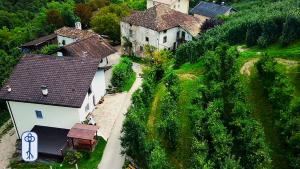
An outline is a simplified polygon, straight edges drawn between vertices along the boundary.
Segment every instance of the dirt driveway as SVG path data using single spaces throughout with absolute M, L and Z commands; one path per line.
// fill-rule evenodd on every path
M 6 169 L 9 164 L 10 159 L 14 153 L 16 148 L 15 149 L 16 140 L 17 138 L 16 133 L 14 128 L 12 128 L 5 134 L 0 138 L 0 169 Z M 1 133 L 3 128 L 4 130 L 4 126 L 3 125 L 0 129 L 0 131 Z

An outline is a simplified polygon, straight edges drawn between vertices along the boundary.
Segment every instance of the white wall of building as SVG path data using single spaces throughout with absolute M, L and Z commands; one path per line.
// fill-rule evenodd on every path
M 14 124 L 19 133 L 19 137 L 21 137 L 22 133 L 26 131 L 30 131 L 35 125 L 38 125 L 52 127 L 69 129 L 76 123 L 84 121 L 89 113 L 93 111 L 95 107 L 94 103 L 98 103 L 103 96 L 105 95 L 106 91 L 104 70 L 99 69 L 96 73 L 94 78 L 91 84 L 91 93 L 86 95 L 81 108 L 75 108 L 59 106 L 30 103 L 28 103 L 11 101 L 7 101 L 11 111 L 12 117 L 14 120 Z M 43 118 L 37 118 L 35 111 L 41 111 Z
M 23 132 L 28 131 L 29 131 L 36 125 L 46 126 L 53 127 L 70 129 L 75 123 L 80 122 L 78 111 L 78 108 L 74 108 L 58 106 L 29 103 L 17 102 L 11 101 L 7 101 L 10 106 L 13 116 L 14 120 L 18 130 L 19 136 L 21 136 Z M 37 118 L 36 115 L 36 110 L 41 111 L 43 116 L 43 118 L 41 119 Z
M 64 40 L 65 44 L 66 45 L 71 44 L 72 43 L 76 41 L 77 40 L 72 38 L 61 36 L 57 35 L 59 36 L 57 36 L 58 46 L 64 46 L 63 43 Z
M 179 38 L 183 37 L 182 36 L 182 32 L 185 32 L 185 38 L 183 38 L 187 41 L 191 41 L 192 40 L 192 36 L 186 31 L 180 27 L 178 27 L 172 28 L 166 31 L 159 32 L 146 28 L 139 26 L 131 25 L 127 23 L 123 22 L 121 22 L 121 37 L 125 36 L 126 37 L 131 41 L 133 45 L 133 49 L 132 49 L 134 53 L 138 54 L 142 52 L 141 50 L 144 46 L 148 44 L 155 47 L 160 50 L 165 49 L 172 50 L 177 48 L 178 47 L 177 38 L 177 34 L 179 31 Z M 164 37 L 167 37 L 167 41 L 165 43 L 164 41 Z M 121 44 L 125 43 L 124 42 L 123 37 L 121 40 Z M 132 30 L 132 33 L 130 37 L 130 34 L 130 30 Z M 148 41 L 146 41 L 146 37 L 148 37 Z M 174 43 L 176 43 L 175 47 Z
M 180 12 L 188 14 L 189 8 L 189 0 L 172 0 L 170 4 L 167 4 L 170 8 Z M 154 0 L 147 0 L 147 9 L 148 9 L 158 4 L 159 4 L 161 3 Z

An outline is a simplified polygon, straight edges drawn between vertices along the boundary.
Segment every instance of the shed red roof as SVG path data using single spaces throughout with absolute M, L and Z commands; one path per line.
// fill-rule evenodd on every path
M 70 138 L 84 139 L 87 140 L 93 140 L 95 135 L 96 135 L 97 131 L 99 128 L 98 126 L 88 125 L 84 124 L 76 123 L 70 130 L 67 136 Z

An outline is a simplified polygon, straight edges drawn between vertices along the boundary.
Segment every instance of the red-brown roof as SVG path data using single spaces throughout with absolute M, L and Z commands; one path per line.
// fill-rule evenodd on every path
M 57 36 L 54 34 L 49 34 L 51 35 L 44 36 L 34 40 L 26 43 L 21 46 L 23 47 L 37 46 L 39 45 L 52 40 L 56 39 Z
M 94 35 L 94 36 L 66 45 L 62 47 L 61 51 L 67 55 L 69 56 L 82 57 L 90 58 L 94 59 L 99 60 L 108 56 L 116 52 L 116 50 L 109 44 L 105 42 L 104 41 L 104 40 L 97 35 Z
M 43 55 L 25 55 L 16 66 L 9 79 L 2 89 L 0 91 L 0 99 L 12 101 L 27 102 L 32 103 L 52 105 L 80 108 L 88 91 L 88 90 L 97 70 L 99 62 L 94 59 L 88 59 L 80 57 L 58 57 Z M 48 96 L 43 96 L 41 88 L 45 84 L 48 88 Z M 9 92 L 5 86 L 10 85 L 11 91 Z
M 93 140 L 96 134 L 98 129 L 100 128 L 98 127 L 93 125 L 89 125 L 85 124 L 76 123 L 70 130 L 67 136 L 70 138 L 84 139 L 89 140 Z
M 88 38 L 92 36 L 97 35 L 96 33 L 91 30 L 83 30 L 70 27 L 63 27 L 55 31 L 55 34 L 58 35 L 66 37 L 69 37 L 75 39 L 80 39 L 78 40 Z
M 122 21 L 133 25 L 140 26 L 154 30 L 159 32 L 170 29 L 176 27 L 181 27 L 191 34 L 193 36 L 197 36 L 200 32 L 200 28 L 202 24 L 204 21 L 200 20 L 200 19 L 178 11 L 172 9 L 167 6 L 169 5 L 162 4 L 158 4 L 144 11 L 138 11 L 133 13 L 129 16 L 122 19 Z

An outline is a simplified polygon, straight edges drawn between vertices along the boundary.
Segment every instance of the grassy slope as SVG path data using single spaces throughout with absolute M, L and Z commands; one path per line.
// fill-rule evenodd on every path
M 280 136 L 280 132 L 275 123 L 277 116 L 273 110 L 271 104 L 267 100 L 266 96 L 262 88 L 261 82 L 257 76 L 256 70 L 253 67 L 251 72 L 252 72 L 250 77 L 245 78 L 248 90 L 248 99 L 250 104 L 253 111 L 253 116 L 262 123 L 266 135 L 266 139 L 272 151 L 271 153 L 273 162 L 272 163 L 275 169 L 281 169 L 288 168 L 288 161 L 286 157 L 284 144 L 283 140 Z M 273 45 L 268 48 L 263 50 L 256 48 L 252 48 L 242 53 L 240 58 L 238 62 L 240 66 L 248 60 L 255 57 L 260 57 L 257 52 L 265 52 L 272 56 L 279 58 L 283 58 L 293 60 L 300 60 L 300 42 L 295 43 L 285 48 L 280 47 L 278 44 Z M 296 99 L 296 97 L 300 97 L 300 66 L 293 66 L 295 67 L 281 65 L 286 74 L 290 79 L 294 85 L 296 90 L 294 95 Z
M 194 98 L 197 93 L 197 87 L 198 85 L 197 78 L 201 73 L 201 66 L 202 62 L 197 64 L 186 64 L 174 71 L 179 75 L 180 81 L 181 90 L 178 103 L 179 109 L 178 114 L 178 118 L 181 124 L 177 147 L 176 151 L 173 151 L 166 149 L 167 154 L 170 159 L 172 164 L 177 168 L 188 168 L 190 163 L 189 159 L 191 155 L 191 143 L 192 139 L 191 124 L 189 117 L 189 113 L 188 109 L 191 103 L 191 99 Z M 164 140 L 158 135 L 157 128 L 157 122 L 160 117 L 161 110 L 160 109 L 160 105 L 162 97 L 166 91 L 164 84 L 159 84 L 156 89 L 148 121 L 149 138 L 154 139 L 160 140 L 164 145 Z

